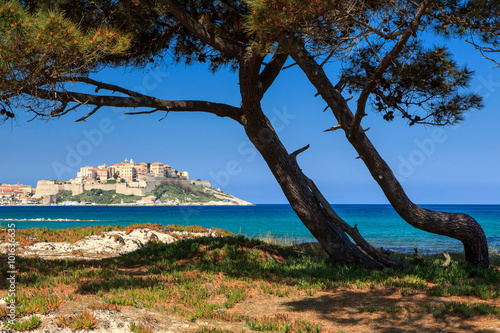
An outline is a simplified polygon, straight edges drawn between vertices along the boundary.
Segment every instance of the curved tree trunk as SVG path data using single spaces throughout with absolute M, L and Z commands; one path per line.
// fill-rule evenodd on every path
M 454 238 L 461 241 L 463 243 L 466 260 L 471 263 L 478 266 L 485 267 L 489 267 L 489 260 L 487 240 L 484 231 L 475 219 L 468 215 L 460 213 L 448 213 L 425 209 L 414 203 L 409 199 L 397 179 L 394 175 L 389 167 L 379 154 L 365 134 L 361 131 L 356 140 L 350 142 L 362 158 L 365 164 L 368 168 L 372 176 L 377 182 L 381 188 L 391 204 L 399 215 L 410 224 L 422 230 Z
M 389 254 L 387 254 L 375 248 L 364 239 L 359 232 L 356 225 L 352 227 L 339 217 L 328 202 L 321 193 L 312 180 L 304 176 L 310 188 L 325 210 L 328 216 L 334 220 L 339 227 L 352 238 L 363 251 L 378 262 L 388 267 L 397 268 L 408 268 L 412 266 L 394 258 Z
M 370 258 L 351 242 L 347 236 L 325 212 L 310 189 L 300 170 L 281 143 L 270 124 L 257 124 L 252 121 L 245 126 L 245 130 L 249 138 L 263 157 L 279 184 L 294 211 L 307 228 L 323 247 L 333 261 L 341 263 L 357 263 L 366 265 L 372 268 L 381 268 L 382 266 Z
M 369 170 L 372 176 L 379 185 L 395 210 L 406 222 L 415 227 L 425 231 L 450 237 L 459 240 L 463 243 L 466 260 L 476 266 L 489 267 L 489 261 L 487 240 L 484 231 L 476 220 L 466 214 L 441 212 L 425 209 L 412 202 L 407 196 L 402 187 L 390 168 L 378 153 L 360 126 L 354 137 L 349 136 L 350 129 L 354 116 L 340 92 L 334 87 L 322 69 L 315 60 L 302 46 L 290 47 L 292 57 L 304 72 L 331 109 L 339 124 L 346 134 L 347 138 Z
M 382 268 L 383 266 L 368 256 L 352 243 L 347 236 L 325 212 L 306 182 L 305 178 L 297 164 L 294 156 L 290 156 L 282 144 L 269 121 L 261 109 L 259 92 L 257 86 L 261 58 L 249 50 L 247 59 L 240 64 L 240 88 L 242 95 L 242 107 L 244 114 L 240 120 L 248 137 L 265 160 L 288 200 L 291 206 L 297 215 L 312 234 L 320 243 L 333 261 L 341 263 L 356 263 L 366 265 L 371 268 Z

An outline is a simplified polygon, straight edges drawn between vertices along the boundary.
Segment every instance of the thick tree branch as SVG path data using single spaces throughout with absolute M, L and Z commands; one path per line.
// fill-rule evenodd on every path
M 160 99 L 143 95 L 136 97 L 102 96 L 75 92 L 57 91 L 49 91 L 41 89 L 37 89 L 34 91 L 26 91 L 25 93 L 34 97 L 64 103 L 76 102 L 76 103 L 101 107 L 105 106 L 112 107 L 145 108 L 152 108 L 164 111 L 193 112 L 197 111 L 211 113 L 221 117 L 228 117 L 239 122 L 241 114 L 241 109 L 230 105 L 205 101 L 189 100 L 176 100 L 176 101 Z
M 185 27 L 192 33 L 197 36 L 200 40 L 221 52 L 229 55 L 235 58 L 239 58 L 246 47 L 238 42 L 224 39 L 209 31 L 201 24 L 196 20 L 174 0 L 162 0 L 161 2 L 169 12 L 173 14 L 182 24 Z
M 430 0 L 424 0 L 420 5 L 414 17 L 406 30 L 400 38 L 392 50 L 384 57 L 372 76 L 369 82 L 365 86 L 361 92 L 360 97 L 357 103 L 357 109 L 355 113 L 354 118 L 349 131 L 349 136 L 355 140 L 356 135 L 360 125 L 361 121 L 365 114 L 366 104 L 369 96 L 380 80 L 388 67 L 389 67 L 391 63 L 401 52 L 409 39 L 417 30 L 420 24 L 420 20 L 425 13 Z
M 265 93 L 272 84 L 276 78 L 279 74 L 285 63 L 288 58 L 288 55 L 283 53 L 276 53 L 270 61 L 262 71 L 259 76 L 259 92 L 261 99 Z

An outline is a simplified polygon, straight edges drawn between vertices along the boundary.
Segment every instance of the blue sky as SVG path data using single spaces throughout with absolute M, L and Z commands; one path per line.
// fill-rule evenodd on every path
M 0 183 L 22 183 L 35 185 L 38 179 L 73 179 L 81 166 L 118 163 L 129 157 L 138 162 L 164 162 L 181 171 L 188 170 L 192 179 L 211 180 L 214 186 L 236 196 L 254 203 L 287 203 L 285 198 L 267 166 L 249 142 L 241 126 L 234 121 L 200 113 L 171 113 L 162 121 L 163 114 L 123 116 L 123 109 L 103 108 L 85 122 L 74 123 L 86 113 L 83 108 L 58 120 L 27 122 L 31 117 L 20 112 L 15 122 L 6 122 L 0 129 Z M 406 122 L 398 119 L 388 124 L 381 116 L 371 112 L 363 121 L 363 127 L 372 127 L 367 134 L 401 181 L 409 196 L 417 203 L 500 204 L 500 137 L 498 133 L 500 96 L 500 69 L 491 69 L 492 63 L 486 61 L 466 44 L 455 42 L 452 50 L 460 64 L 466 64 L 477 72 L 470 88 L 484 96 L 485 109 L 471 112 L 465 122 L 455 127 L 441 128 L 417 126 L 408 127 Z M 314 180 L 331 203 L 387 203 L 383 194 L 341 132 L 322 133 L 336 123 L 330 111 L 322 112 L 326 105 L 319 97 L 314 98 L 315 90 L 295 65 L 281 74 L 263 99 L 263 106 L 289 152 L 309 144 L 312 148 L 299 156 L 299 163 L 307 175 Z M 236 74 L 225 70 L 212 75 L 204 65 L 188 66 L 171 64 L 166 68 L 146 72 L 118 70 L 105 70 L 95 77 L 100 80 L 120 85 L 166 99 L 200 99 L 239 105 L 240 101 Z M 335 81 L 338 76 L 334 66 L 326 67 L 328 75 Z

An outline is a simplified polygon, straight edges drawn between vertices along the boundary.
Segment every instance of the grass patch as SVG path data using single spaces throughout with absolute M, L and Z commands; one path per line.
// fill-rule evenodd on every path
M 359 312 L 384 312 L 388 313 L 409 312 L 411 313 L 416 312 L 425 312 L 430 313 L 437 318 L 442 316 L 447 313 L 452 313 L 459 314 L 464 318 L 469 318 L 473 315 L 494 315 L 500 313 L 500 308 L 496 306 L 492 306 L 484 303 L 458 302 L 443 302 L 442 304 L 435 306 L 424 304 L 418 304 L 413 307 L 395 306 L 387 307 L 383 307 L 372 305 L 357 308 Z
M 247 295 L 244 289 L 242 288 L 235 288 L 226 293 L 226 295 L 227 301 L 223 305 L 227 308 L 231 308 L 235 305 L 234 304 L 239 302 L 247 297 Z
M 151 195 L 156 197 L 161 202 L 169 202 L 176 201 L 182 203 L 199 202 L 222 201 L 205 188 L 204 187 L 191 184 L 186 184 L 177 180 L 174 179 L 163 182 L 165 184 L 157 185 L 153 191 L 147 193 L 146 195 Z
M 110 303 L 106 302 L 92 301 L 88 306 L 89 309 L 94 310 L 109 310 L 120 311 L 119 307 L 115 304 Z
M 234 333 L 231 331 L 222 329 L 211 327 L 205 326 L 201 326 L 197 332 L 198 333 Z
M 149 328 L 133 322 L 129 325 L 130 330 L 134 333 L 153 333 L 153 330 Z
M 16 294 L 15 302 L 17 306 L 16 307 L 16 314 L 21 315 L 32 314 L 36 313 L 43 314 L 47 314 L 50 310 L 54 310 L 58 308 L 63 302 L 61 298 L 53 294 L 54 291 L 53 288 L 45 288 L 48 286 L 44 286 L 39 290 L 25 291 L 21 291 Z
M 41 320 L 39 316 L 33 315 L 28 319 L 20 320 L 16 320 L 14 324 L 13 325 L 8 323 L 7 322 L 7 327 L 19 331 L 29 331 L 35 329 L 39 327 L 41 323 Z
M 92 329 L 96 327 L 96 321 L 95 316 L 88 310 L 86 310 L 77 315 L 72 315 L 58 318 L 58 325 L 65 327 L 69 327 L 71 330 Z
M 131 306 L 140 309 L 153 309 L 167 313 L 175 313 L 191 321 L 210 320 L 225 323 L 235 322 L 249 330 L 288 332 L 323 332 L 321 325 L 291 318 L 284 314 L 250 317 L 239 311 L 238 303 L 244 303 L 255 295 L 273 297 L 323 297 L 324 292 L 340 288 L 362 293 L 375 288 L 390 288 L 403 297 L 409 297 L 414 294 L 426 294 L 433 297 L 465 296 L 478 301 L 466 302 L 446 302 L 436 305 L 392 306 L 368 305 L 358 308 L 358 312 L 384 312 L 389 313 L 420 312 L 425 315 L 437 317 L 452 315 L 465 318 L 500 314 L 499 308 L 481 301 L 499 297 L 500 274 L 499 270 L 476 268 L 455 259 L 449 267 L 442 267 L 440 260 L 432 256 L 420 258 L 401 256 L 397 258 L 413 264 L 413 268 L 402 271 L 390 269 L 382 270 L 370 270 L 358 265 L 344 265 L 332 263 L 324 254 L 311 248 L 296 245 L 285 247 L 226 233 L 225 237 L 206 237 L 187 239 L 169 244 L 158 242 L 126 255 L 100 260 L 46 260 L 16 257 L 18 291 L 16 298 L 18 315 L 43 314 L 75 299 L 84 298 L 86 310 L 75 316 L 59 317 L 59 325 L 75 329 L 97 327 L 91 310 L 101 309 L 118 311 L 123 306 Z M 198 226 L 185 227 L 177 225 L 165 226 L 155 224 L 135 225 L 127 226 L 74 228 L 62 230 L 52 230 L 47 228 L 18 230 L 19 242 L 63 239 L 67 241 L 75 241 L 91 234 L 98 235 L 104 231 L 119 230 L 129 233 L 136 228 L 145 227 L 155 230 L 174 233 L 180 231 L 202 232 L 207 230 Z M 8 278 L 7 260 L 0 258 L 0 274 Z M 217 328 L 206 326 L 198 328 L 200 332 L 226 332 Z M 132 323 L 136 330 L 149 329 Z
M 247 318 L 245 322 L 252 330 L 257 331 L 261 331 L 266 332 L 271 331 L 297 333 L 302 332 L 306 333 L 313 332 L 318 333 L 322 331 L 322 327 L 319 325 L 314 325 L 304 320 L 290 320 L 286 314 L 278 314 L 272 317 L 265 317 L 257 319 L 255 318 Z
M 120 194 L 113 190 L 108 191 L 99 189 L 93 189 L 89 190 L 86 190 L 81 193 L 77 195 L 72 195 L 72 191 L 63 191 L 61 195 L 56 198 L 56 203 L 61 203 L 66 201 L 87 202 L 99 204 L 118 204 L 122 202 L 134 202 L 138 201 L 143 198 L 139 196 Z

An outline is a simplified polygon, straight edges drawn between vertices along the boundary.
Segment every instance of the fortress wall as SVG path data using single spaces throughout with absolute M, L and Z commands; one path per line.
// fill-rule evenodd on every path
M 209 181 L 205 181 L 191 180 L 193 181 L 189 181 L 193 184 L 198 186 L 209 187 L 209 188 L 212 187 L 211 182 Z
M 144 196 L 147 191 L 146 188 L 133 187 L 129 187 L 128 184 L 124 183 L 117 183 L 116 186 L 116 193 L 127 195 L 129 195 Z
M 48 180 L 40 180 L 37 184 L 37 189 L 34 198 L 41 198 L 45 196 L 52 196 L 56 195 L 64 190 L 72 192 L 72 195 L 76 195 L 80 194 L 85 190 L 100 189 L 105 191 L 114 190 L 118 193 L 128 195 L 144 196 L 149 192 L 155 189 L 155 187 L 165 182 L 165 178 L 155 178 L 157 179 L 131 183 L 129 184 L 125 183 L 107 184 L 66 184 L 63 182 Z M 211 181 L 183 180 L 177 179 L 176 182 L 186 185 L 194 184 L 195 185 L 207 187 L 211 187 Z
M 57 195 L 57 194 L 63 190 L 64 186 L 64 185 L 60 184 L 56 184 L 56 182 L 52 180 L 39 180 L 37 183 L 37 187 L 36 192 L 34 196 L 34 198 L 41 198 L 45 196 Z
M 144 193 L 150 192 L 156 188 L 156 186 L 161 184 L 161 181 L 148 181 L 143 185 L 146 185 L 142 187 L 144 188 Z
M 146 192 L 145 188 L 129 188 L 129 191 L 128 191 L 130 195 L 143 196 L 145 195 L 147 191 Z
M 66 191 L 71 191 L 73 196 L 76 195 L 81 194 L 83 191 L 83 184 L 64 184 L 63 186 L 63 190 Z
M 126 183 L 116 183 L 116 193 L 123 194 L 127 195 L 128 193 L 128 187 Z
M 117 184 L 84 184 L 83 189 L 84 190 L 100 189 L 104 191 L 116 190 L 117 186 Z

